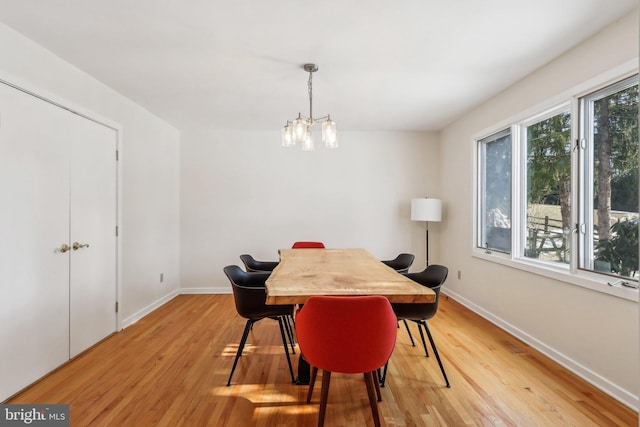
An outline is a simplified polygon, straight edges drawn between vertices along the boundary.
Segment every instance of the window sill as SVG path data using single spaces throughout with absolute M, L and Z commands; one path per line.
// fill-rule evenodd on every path
M 487 254 L 483 249 L 474 249 L 471 256 L 481 259 L 542 276 L 592 290 L 598 292 L 620 298 L 636 302 L 639 302 L 639 290 L 620 286 L 611 286 L 606 283 L 618 280 L 613 277 L 585 271 L 580 271 L 575 274 L 571 274 L 568 268 L 564 268 L 550 263 L 531 261 L 524 259 L 513 259 L 510 255 L 494 252 Z

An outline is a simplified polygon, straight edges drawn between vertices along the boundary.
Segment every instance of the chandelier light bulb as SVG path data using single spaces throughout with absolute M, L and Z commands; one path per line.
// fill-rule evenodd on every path
M 313 137 L 311 132 L 311 128 L 310 125 L 307 129 L 305 137 L 303 142 L 302 149 L 304 151 L 313 151 L 315 148 Z
M 337 134 L 336 129 L 336 124 L 329 118 L 322 124 L 322 139 L 326 147 L 331 148 L 337 148 L 338 146 Z
M 292 129 L 294 139 L 294 143 L 303 142 L 306 136 L 307 126 L 307 121 L 299 116 L 293 123 L 293 131 Z
M 288 147 L 296 144 L 295 143 L 293 136 L 293 132 L 292 127 L 289 123 L 287 123 L 282 130 L 282 146 L 284 147 Z

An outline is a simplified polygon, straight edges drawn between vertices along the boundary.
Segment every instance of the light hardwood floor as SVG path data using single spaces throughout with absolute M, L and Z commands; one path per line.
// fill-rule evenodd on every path
M 69 403 L 72 426 L 316 426 L 319 398 L 319 385 L 311 404 L 304 404 L 307 387 L 291 384 L 276 321 L 265 319 L 255 325 L 230 387 L 225 386 L 245 321 L 237 315 L 230 295 L 184 295 L 177 297 L 135 324 L 105 340 L 12 399 L 7 403 Z M 442 298 L 439 313 L 429 323 L 452 386 L 447 390 L 434 356 L 427 358 L 419 345 L 411 347 L 405 329 L 399 329 L 396 348 L 390 362 L 386 388 L 382 389 L 383 401 L 379 403 L 382 423 L 387 426 L 638 426 L 638 414 L 605 395 L 529 347 L 453 301 Z M 335 374 L 332 378 L 325 426 L 373 426 L 363 376 Z M 414 336 L 419 340 L 417 329 L 412 325 Z

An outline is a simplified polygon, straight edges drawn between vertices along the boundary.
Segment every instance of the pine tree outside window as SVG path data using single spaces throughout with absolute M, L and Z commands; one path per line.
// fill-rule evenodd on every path
M 634 77 L 597 91 L 581 99 L 581 114 L 584 118 L 581 141 L 581 167 L 584 171 L 581 181 L 581 213 L 579 227 L 580 246 L 584 249 L 580 261 L 580 268 L 628 278 L 638 278 L 638 167 L 638 78 Z

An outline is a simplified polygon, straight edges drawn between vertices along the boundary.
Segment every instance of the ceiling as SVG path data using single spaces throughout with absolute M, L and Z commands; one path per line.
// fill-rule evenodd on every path
M 320 65 L 313 77 L 313 116 L 331 115 L 340 130 L 439 130 L 471 108 L 499 92 L 638 6 L 637 0 L 330 0 L 315 2 L 300 0 L 90 0 L 49 0 L 36 3 L 23 0 L 0 0 L 1 21 L 182 130 L 191 127 L 258 130 L 280 129 L 287 119 L 294 119 L 299 112 L 308 117 L 307 73 L 301 67 L 309 61 Z

